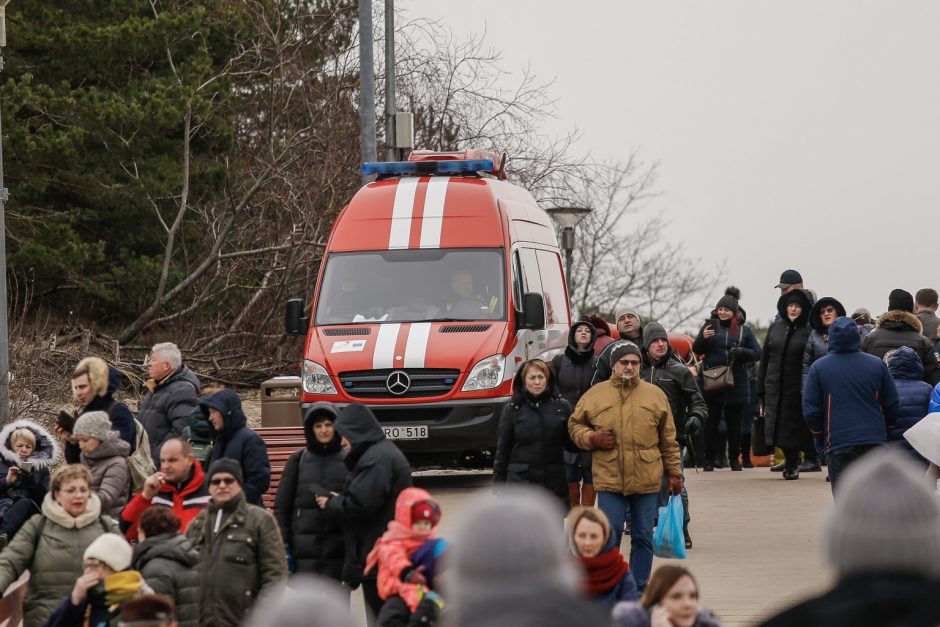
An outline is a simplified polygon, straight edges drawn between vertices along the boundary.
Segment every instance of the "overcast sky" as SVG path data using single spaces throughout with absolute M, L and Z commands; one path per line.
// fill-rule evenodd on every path
M 579 147 L 597 157 L 624 160 L 634 148 L 645 161 L 659 162 L 659 192 L 646 211 L 660 212 L 673 223 L 671 233 L 706 264 L 729 260 L 728 280 L 743 289 L 742 303 L 751 317 L 767 320 L 775 309 L 780 271 L 792 267 L 801 271 L 809 289 L 839 298 L 849 311 L 863 305 L 876 314 L 886 309 L 889 290 L 940 286 L 940 1 L 879 2 L 850 0 L 772 2 L 494 1 L 399 0 L 397 5 L 412 15 L 439 18 L 459 37 L 486 33 L 485 41 L 503 54 L 502 68 L 518 76 L 526 65 L 542 79 L 553 79 L 559 119 L 546 122 L 546 132 L 559 135 L 576 128 L 583 136 Z

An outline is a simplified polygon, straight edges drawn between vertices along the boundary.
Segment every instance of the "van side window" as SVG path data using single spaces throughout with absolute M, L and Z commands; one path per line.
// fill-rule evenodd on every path
M 538 263 L 535 250 L 520 247 L 519 252 L 521 260 L 524 278 L 524 292 L 542 292 L 542 285 L 538 267 Z
M 566 306 L 566 295 L 563 271 L 558 253 L 538 249 L 537 254 L 544 297 L 547 323 L 567 323 Z
M 523 295 L 521 272 L 521 264 L 518 250 L 513 252 L 511 272 L 512 280 L 513 299 L 514 305 L 517 310 L 521 310 L 522 304 L 522 293 Z

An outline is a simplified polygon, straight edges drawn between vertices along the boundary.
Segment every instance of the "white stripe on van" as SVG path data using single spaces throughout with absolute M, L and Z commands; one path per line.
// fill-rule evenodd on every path
M 395 348 L 401 325 L 397 323 L 380 324 L 376 341 L 376 345 L 373 357 L 373 369 L 386 369 L 394 367 L 394 356 Z
M 441 234 L 446 192 L 450 177 L 432 177 L 427 184 L 427 190 L 423 213 L 419 248 L 440 248 Z
M 412 323 L 407 340 L 404 357 L 404 368 L 424 368 L 431 323 Z
M 411 226 L 415 195 L 419 179 L 415 177 L 401 178 L 397 184 L 393 208 L 389 239 L 389 249 L 407 249 L 409 245 Z

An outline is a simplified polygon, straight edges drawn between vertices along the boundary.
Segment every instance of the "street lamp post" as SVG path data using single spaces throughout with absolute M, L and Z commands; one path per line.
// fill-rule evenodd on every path
M 561 247 L 565 254 L 565 266 L 568 291 L 570 298 L 574 285 L 572 274 L 573 251 L 576 245 L 576 226 L 591 212 L 591 208 L 581 207 L 554 207 L 545 209 L 560 229 L 560 241 Z
M 8 191 L 5 187 L 3 173 L 2 142 L 2 123 L 0 123 L 0 424 L 5 423 L 9 416 L 9 384 L 10 380 L 9 365 L 9 340 L 7 310 L 6 254 L 5 245 L 5 203 L 8 198 Z M 0 71 L 3 71 L 3 63 L 2 50 L 6 43 L 5 16 L 5 9 L 11 0 L 0 0 Z

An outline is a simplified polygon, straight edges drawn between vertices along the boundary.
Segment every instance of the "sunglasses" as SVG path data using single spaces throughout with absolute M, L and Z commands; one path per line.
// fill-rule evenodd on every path
M 223 485 L 227 485 L 236 483 L 236 478 L 214 478 L 210 480 L 210 485 L 215 486 Z
M 836 313 L 836 309 L 834 307 L 829 306 L 822 308 L 819 312 L 825 314 L 832 313 Z

